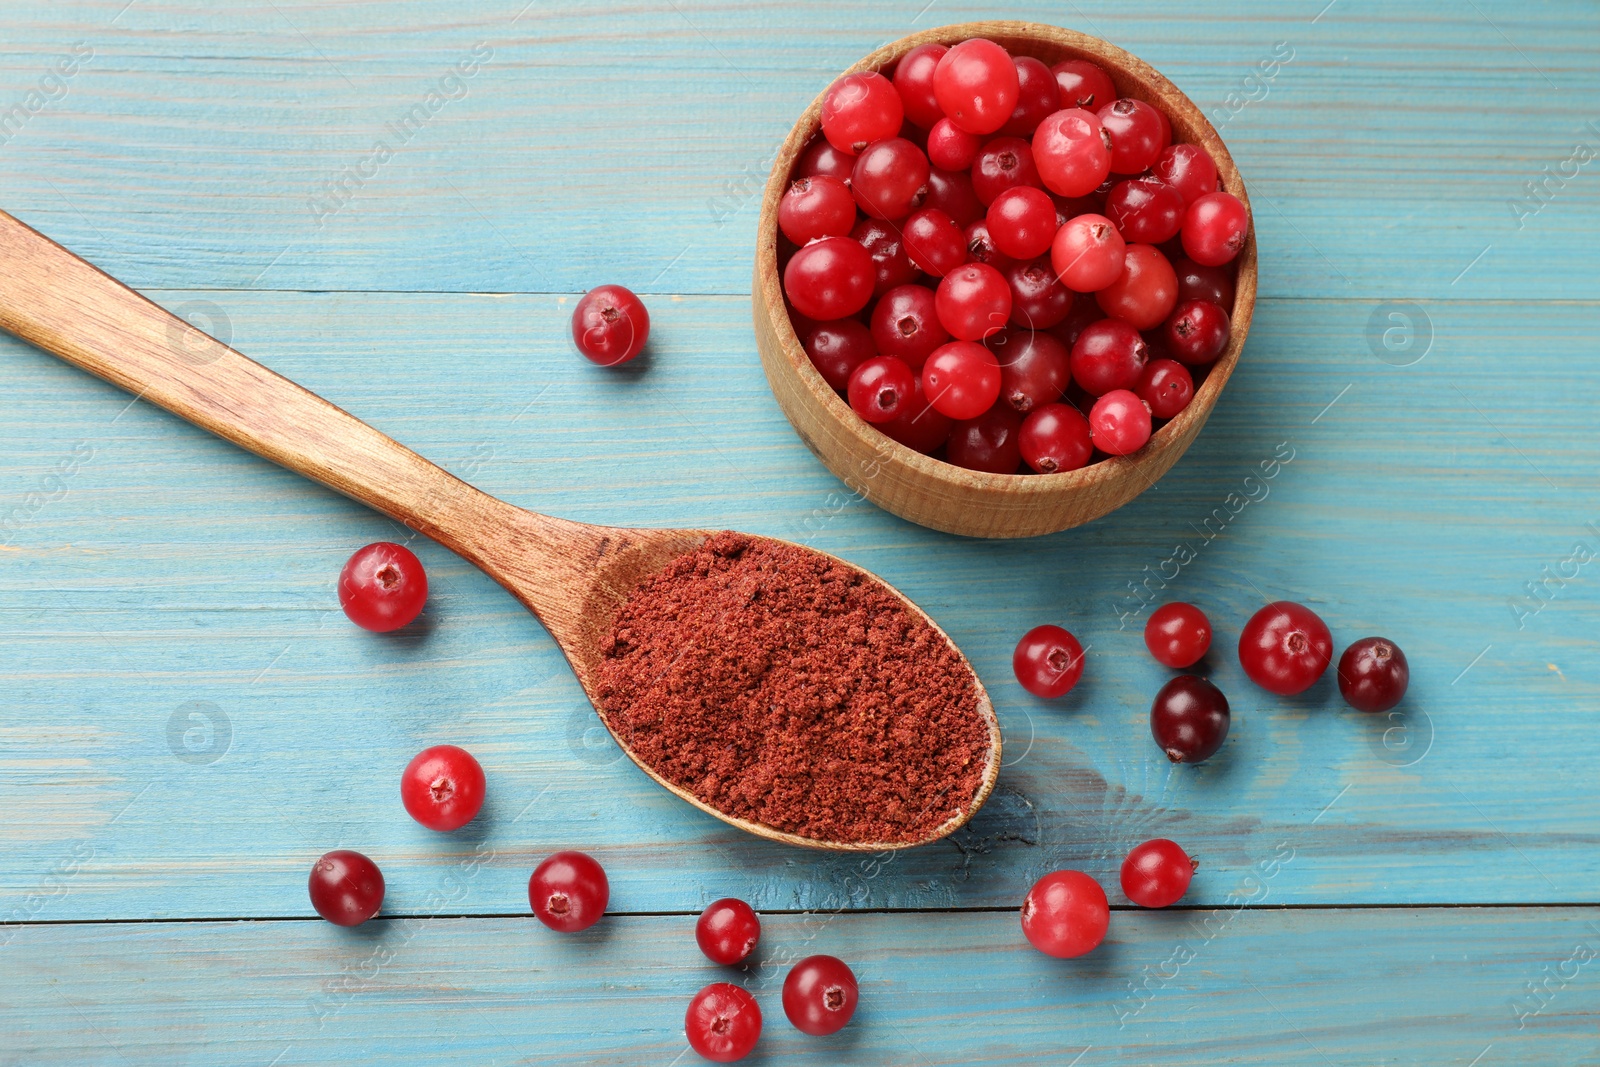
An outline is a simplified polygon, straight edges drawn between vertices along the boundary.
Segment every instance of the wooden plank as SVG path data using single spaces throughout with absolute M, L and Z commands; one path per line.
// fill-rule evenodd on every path
M 996 545 L 931 534 L 846 497 L 777 414 L 754 359 L 744 297 L 659 299 L 649 363 L 621 374 L 593 368 L 569 351 L 559 297 L 159 292 L 168 307 L 209 301 L 243 349 L 501 496 L 583 520 L 726 526 L 804 540 L 869 566 L 924 605 L 974 659 L 1009 733 L 1008 766 L 990 806 L 954 840 L 903 855 L 862 894 L 850 890 L 852 863 L 760 844 L 682 807 L 617 758 L 543 631 L 485 578 L 432 545 L 418 543 L 436 589 L 424 627 L 388 639 L 355 631 L 336 609 L 332 579 L 355 545 L 399 534 L 376 515 L 238 451 L 28 347 L 0 340 L 10 414 L 0 426 L 0 516 L 23 508 L 0 554 L 0 631 L 8 698 L 0 707 L 0 803 L 14 813 L 0 883 L 0 919 L 301 916 L 309 860 L 332 846 L 368 850 L 389 872 L 395 906 L 416 909 L 418 894 L 479 844 L 496 853 L 454 909 L 474 913 L 520 912 L 527 872 L 556 847 L 592 847 L 611 870 L 621 908 L 688 911 L 729 892 L 767 908 L 1011 906 L 1043 870 L 1080 865 L 1113 887 L 1120 856 L 1145 836 L 1173 835 L 1203 859 L 1192 899 L 1216 904 L 1280 846 L 1296 853 L 1272 884 L 1273 901 L 1300 903 L 1574 902 L 1593 900 L 1597 861 L 1591 745 L 1600 669 L 1590 652 L 1597 611 L 1592 563 L 1516 615 L 1508 605 L 1594 533 L 1593 458 L 1600 440 L 1590 405 L 1553 399 L 1595 395 L 1594 304 L 1539 304 L 1536 317 L 1495 303 L 1430 304 L 1435 350 L 1411 368 L 1389 367 L 1364 348 L 1369 307 L 1354 302 L 1264 301 L 1243 368 L 1191 453 L 1150 494 L 1100 522 L 1050 538 Z M 1409 719 L 1364 718 L 1344 710 L 1328 680 L 1299 700 L 1273 700 L 1244 681 L 1230 651 L 1240 623 L 1266 597 L 1304 598 L 1325 615 L 1340 641 L 1380 631 L 1402 642 L 1414 667 Z M 1209 670 L 1235 702 L 1235 729 L 1223 756 L 1202 768 L 1170 768 L 1148 738 L 1144 709 L 1166 675 L 1143 653 L 1137 584 L 1193 600 L 1211 612 L 1219 634 Z M 443 839 L 412 825 L 395 802 L 395 777 L 415 750 L 445 740 L 473 748 L 490 768 L 492 802 L 482 828 Z M 1092 649 L 1085 683 L 1059 705 L 1028 699 L 1009 678 L 1009 651 L 1020 632 L 1046 619 L 1070 625 Z M 1180 542 L 1196 553 L 1161 590 L 1158 576 Z M 203 716 L 227 715 L 225 749 Z
M 199 2 L 13 0 L 0 56 L 0 105 L 22 104 L 77 42 L 93 54 L 69 80 L 48 82 L 35 112 L 0 149 L 6 208 L 138 287 L 577 292 L 606 280 L 653 292 L 746 293 L 758 195 L 772 154 L 799 112 L 836 72 L 885 41 L 935 22 L 999 16 L 1058 22 L 1106 37 L 1157 65 L 1219 121 L 1253 193 L 1267 296 L 1592 298 L 1595 278 L 1591 236 L 1600 220 L 1600 185 L 1573 146 L 1600 150 L 1600 26 L 1582 0 L 1535 5 L 1402 3 L 1230 0 L 1191 14 L 1148 0 L 1088 12 L 1045 0 L 993 4 L 708 2 L 477 4 L 424 0 L 403 5 L 276 3 L 231 10 L 224 21 Z M 393 132 L 433 92 L 438 109 Z M 327 190 L 342 183 L 354 192 L 334 211 Z

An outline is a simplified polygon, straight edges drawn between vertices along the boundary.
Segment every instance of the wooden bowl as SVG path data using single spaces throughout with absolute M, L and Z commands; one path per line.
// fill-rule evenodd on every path
M 1040 535 L 1080 525 L 1120 507 L 1154 484 L 1186 450 L 1205 422 L 1238 361 L 1251 321 L 1258 278 L 1254 225 L 1240 254 L 1230 342 L 1187 406 L 1134 455 L 1103 460 L 1075 471 L 1045 475 L 991 474 L 971 471 L 916 452 L 892 440 L 861 420 L 815 370 L 794 331 L 785 306 L 777 260 L 777 211 L 795 162 L 820 129 L 820 94 L 798 121 L 777 155 L 766 189 L 758 228 L 753 291 L 755 333 L 763 366 L 776 399 L 806 445 L 855 492 L 896 515 L 937 530 L 977 537 L 1014 538 Z M 1239 172 L 1219 135 L 1192 101 L 1152 67 L 1103 40 L 1067 29 L 1016 21 L 984 21 L 945 26 L 913 34 L 876 50 L 844 73 L 887 68 L 916 46 L 931 42 L 952 45 L 971 37 L 989 38 L 1017 55 L 1030 55 L 1050 65 L 1072 57 L 1092 60 L 1108 71 L 1119 93 L 1161 106 L 1172 123 L 1173 140 L 1200 144 L 1213 156 L 1225 189 L 1249 204 Z

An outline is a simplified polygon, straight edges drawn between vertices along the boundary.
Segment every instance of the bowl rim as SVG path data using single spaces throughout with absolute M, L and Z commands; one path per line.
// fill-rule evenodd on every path
M 1174 448 L 1184 451 L 1210 413 L 1238 363 L 1253 318 L 1258 270 L 1254 217 L 1243 179 L 1223 140 L 1198 105 L 1153 66 L 1104 39 L 1062 27 L 1018 20 L 990 20 L 950 24 L 919 31 L 881 46 L 836 76 L 799 117 L 775 157 L 765 189 L 758 224 L 755 260 L 756 298 L 762 302 L 790 368 L 825 411 L 864 441 L 870 433 L 872 444 L 917 473 L 966 489 L 1030 496 L 1052 496 L 1120 481 L 1150 465 L 1157 470 L 1140 492 L 1147 491 L 1178 458 L 1165 455 Z M 1028 41 L 1073 53 L 1103 66 L 1121 94 L 1137 87 L 1136 97 L 1162 106 L 1175 129 L 1184 125 L 1187 143 L 1200 143 L 1213 157 L 1224 189 L 1243 201 L 1251 221 L 1244 249 L 1239 254 L 1229 342 L 1184 410 L 1155 432 L 1146 446 L 1131 455 L 1112 457 L 1065 472 L 996 474 L 970 470 L 916 451 L 865 424 L 814 368 L 795 332 L 784 298 L 777 262 L 777 209 L 797 159 L 820 131 L 821 104 L 837 78 L 867 70 L 879 71 L 925 43 L 952 45 L 975 36 Z

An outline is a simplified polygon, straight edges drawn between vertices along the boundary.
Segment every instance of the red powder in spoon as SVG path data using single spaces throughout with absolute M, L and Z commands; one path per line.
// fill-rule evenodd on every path
M 598 697 L 616 734 L 654 771 L 724 813 L 807 838 L 843 842 L 918 841 L 970 806 L 983 778 L 991 743 L 969 668 L 951 643 L 889 591 L 855 570 L 809 550 L 734 533 L 719 533 L 642 584 L 619 612 L 598 669 Z

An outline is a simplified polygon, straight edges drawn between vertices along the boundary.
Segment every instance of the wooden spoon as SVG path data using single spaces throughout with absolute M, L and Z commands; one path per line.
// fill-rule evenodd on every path
M 540 515 L 491 497 L 424 459 L 349 414 L 200 332 L 4 212 L 0 212 L 0 327 L 225 439 L 347 495 L 434 539 L 486 572 L 533 612 L 559 645 L 587 694 L 625 753 L 658 783 L 685 801 L 752 834 L 796 845 L 844 851 L 875 851 L 919 844 L 942 837 L 964 824 L 989 796 L 1000 768 L 1001 738 L 993 708 L 975 673 L 973 679 L 991 740 L 987 765 L 969 806 L 920 840 L 905 842 L 840 842 L 801 837 L 721 812 L 658 774 L 620 738 L 594 696 L 601 648 L 619 608 L 642 580 L 701 544 L 713 531 L 604 527 Z M 938 630 L 932 619 L 877 577 L 839 560 L 905 602 L 910 611 Z

